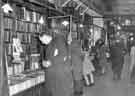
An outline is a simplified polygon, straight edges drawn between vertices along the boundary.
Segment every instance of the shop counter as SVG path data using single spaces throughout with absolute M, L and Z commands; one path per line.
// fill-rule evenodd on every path
M 33 87 L 45 82 L 45 75 L 44 71 L 38 70 L 39 71 L 30 72 L 21 74 L 14 76 L 10 76 L 9 79 L 9 90 L 10 96 L 13 96 L 17 94 L 25 91 Z

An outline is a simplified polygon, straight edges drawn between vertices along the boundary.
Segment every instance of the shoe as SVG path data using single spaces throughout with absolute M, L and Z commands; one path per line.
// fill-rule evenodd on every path
M 95 83 L 92 83 L 88 86 L 91 87 L 95 85 Z
M 85 84 L 85 87 L 89 87 L 91 85 L 89 84 L 90 85 Z
M 82 96 L 84 92 L 82 91 L 78 92 L 74 92 L 74 96 Z

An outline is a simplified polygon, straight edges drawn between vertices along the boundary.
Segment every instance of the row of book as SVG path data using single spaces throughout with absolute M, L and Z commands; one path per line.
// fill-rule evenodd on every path
M 32 35 L 31 42 L 32 40 L 31 45 L 32 45 L 31 48 L 31 52 L 34 53 L 39 53 L 39 52 L 40 48 L 39 50 L 40 44 L 39 46 L 40 43 L 38 39 L 39 38 L 37 38 L 33 36 Z
M 13 19 L 11 18 L 6 18 L 5 16 L 4 21 L 4 28 L 7 29 L 12 29 L 13 27 Z
M 42 25 L 37 23 L 33 23 L 22 21 L 16 20 L 16 31 L 29 32 L 34 32 L 38 33 L 42 31 Z M 14 23 L 13 25 L 13 19 L 11 18 L 4 18 L 4 29 L 8 29 L 11 30 L 15 27 L 13 27 Z
M 17 33 L 17 38 L 19 38 L 22 44 L 23 43 L 31 43 L 31 34 L 26 34 L 18 32 Z
M 13 32 L 10 30 L 5 30 L 4 33 L 4 41 L 7 42 L 12 42 L 12 40 Z
M 16 20 L 16 31 L 29 32 L 34 32 L 38 33 L 41 32 L 42 28 L 42 25 L 41 25 L 37 23 L 31 23 L 23 21 Z
M 17 38 L 19 38 L 22 44 L 23 43 L 31 43 L 31 34 L 30 33 L 28 34 L 20 32 L 17 32 L 16 34 Z M 5 34 L 4 41 L 7 42 L 12 43 L 13 33 L 11 31 L 7 30 L 5 30 L 4 33 Z
M 41 16 L 41 14 L 37 12 L 31 11 L 27 9 L 24 7 L 16 7 L 19 9 L 16 11 L 17 15 L 17 19 L 25 20 L 28 21 L 37 22 L 37 24 Z
M 37 35 L 34 33 L 41 33 L 45 26 L 43 25 L 45 24 L 40 24 L 39 21 L 41 16 L 42 15 L 37 12 L 30 11 L 28 10 L 24 7 L 19 7 L 19 5 L 16 11 L 15 10 L 16 14 L 16 18 L 4 17 L 4 26 L 5 30 L 4 31 L 5 37 L 5 41 L 8 41 L 8 43 L 6 43 L 6 48 L 8 59 L 7 57 L 8 65 L 11 69 L 8 70 L 10 74 L 10 75 L 14 75 L 11 73 L 18 74 L 24 71 L 24 66 L 30 66 L 29 69 L 30 70 L 36 70 L 39 60 L 39 56 L 30 57 L 26 58 L 27 56 L 27 55 L 39 53 L 39 51 L 40 51 L 38 47 L 41 47 L 37 44 L 39 44 L 38 39 L 33 35 Z M 13 52 L 12 43 L 13 36 L 14 34 L 19 39 L 20 39 L 23 51 L 21 54 L 20 59 L 21 57 L 22 63 L 20 61 L 20 64 L 16 64 L 12 63 Z M 23 53 L 24 55 L 23 57 L 22 55 Z M 14 69 L 16 70 L 11 70 Z

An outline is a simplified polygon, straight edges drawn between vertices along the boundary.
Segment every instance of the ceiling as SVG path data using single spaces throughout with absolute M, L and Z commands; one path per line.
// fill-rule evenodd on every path
M 47 1 L 55 3 L 57 6 L 58 7 L 63 7 L 60 5 L 62 5 L 67 2 L 70 1 L 80 1 L 82 2 L 91 9 L 94 9 L 104 15 L 135 15 L 135 0 L 24 0 L 23 1 L 41 1 L 39 2 L 44 1 L 46 2 Z M 8 0 L 8 1 L 12 1 L 14 0 Z M 3 1 L 7 1 L 7 0 L 3 0 Z M 18 1 L 18 0 L 15 0 L 16 1 Z M 19 0 L 20 1 L 22 1 L 22 0 Z
M 112 0 L 113 1 L 112 4 L 110 4 L 112 8 L 112 11 L 109 12 L 108 10 L 108 13 L 106 11 L 106 14 L 112 14 L 117 15 L 135 15 L 135 0 L 114 0 L 116 1 Z
M 81 1 L 85 4 L 90 7 L 95 8 L 101 12 L 105 15 L 135 15 L 135 0 L 79 0 Z M 66 1 L 68 0 L 61 0 L 65 2 Z

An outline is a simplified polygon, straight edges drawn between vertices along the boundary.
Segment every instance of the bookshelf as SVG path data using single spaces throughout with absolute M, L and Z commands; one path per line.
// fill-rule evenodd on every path
M 4 27 L 5 41 L 4 39 L 6 49 L 6 53 L 8 68 L 8 76 L 10 76 L 20 74 L 26 71 L 32 71 L 40 69 L 39 63 L 40 56 L 40 52 L 39 48 L 40 48 L 38 44 L 39 43 L 38 38 L 38 34 L 43 31 L 44 27 L 46 27 L 46 25 L 44 24 L 40 24 L 38 21 L 42 15 L 45 20 L 45 16 L 43 14 L 26 9 L 28 8 L 17 6 L 15 6 L 15 15 L 9 14 L 4 14 Z M 13 39 L 15 38 L 19 39 L 20 43 L 20 47 L 21 47 L 23 51 L 19 53 L 21 54 L 17 56 L 14 56 L 14 51 L 15 51 L 13 47 L 14 44 Z M 18 58 L 20 58 L 20 61 L 13 60 L 17 57 Z M 37 67 L 32 67 L 35 66 Z
M 41 14 L 43 13 L 37 11 L 31 10 L 26 7 L 19 6 L 15 4 L 13 4 L 14 9 L 14 13 L 6 14 L 5 12 L 3 16 L 4 32 L 4 46 L 6 54 L 5 59 L 6 57 L 6 63 L 9 87 L 9 92 L 10 96 L 24 96 L 25 93 L 25 96 L 40 96 L 41 91 L 44 81 L 45 81 L 44 72 L 41 68 L 40 63 L 41 63 L 40 52 L 40 47 L 38 37 L 39 33 L 45 31 L 46 27 L 47 24 L 41 24 L 39 21 L 42 16 L 44 20 L 46 18 L 45 14 Z M 33 94 L 29 94 L 29 92 L 31 93 Z

